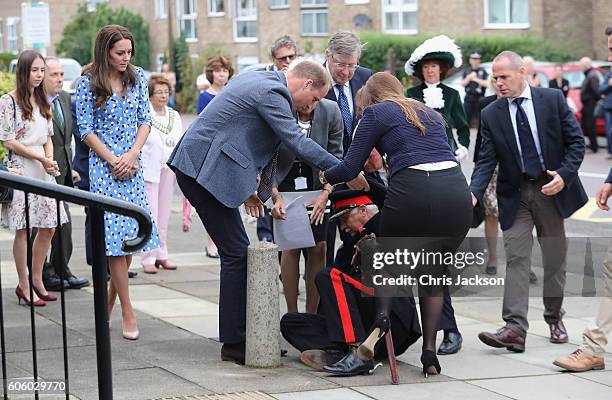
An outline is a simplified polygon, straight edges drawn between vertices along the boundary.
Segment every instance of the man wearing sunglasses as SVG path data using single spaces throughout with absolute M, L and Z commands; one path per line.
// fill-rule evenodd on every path
M 277 39 L 271 47 L 271 54 L 272 64 L 265 67 L 265 71 L 286 71 L 291 63 L 298 56 L 296 43 L 290 36 L 286 35 Z

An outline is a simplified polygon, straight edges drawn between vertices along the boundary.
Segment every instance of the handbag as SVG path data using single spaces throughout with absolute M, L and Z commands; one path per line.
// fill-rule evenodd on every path
M 13 188 L 7 187 L 0 187 L 0 204 L 9 204 L 12 202 L 14 193 Z M 16 106 L 14 98 L 10 95 L 13 105 L 14 127 L 16 133 Z M 8 171 L 6 164 L 2 163 L 0 166 L 0 170 Z M 8 157 L 9 164 L 12 158 L 11 152 L 9 149 Z

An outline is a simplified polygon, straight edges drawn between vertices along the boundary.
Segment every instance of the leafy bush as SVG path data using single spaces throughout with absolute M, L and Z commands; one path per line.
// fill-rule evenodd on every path
M 15 75 L 5 72 L 0 72 L 0 96 L 4 95 L 14 89 L 15 85 Z M 0 143 L 0 161 L 4 160 L 5 154 L 5 150 L 1 141 Z
M 17 55 L 16 55 L 12 53 L 0 53 L 0 71 L 8 72 L 8 70 L 10 63 L 13 59 L 17 58 Z
M 503 50 L 512 50 L 522 55 L 531 55 L 535 60 L 561 62 L 575 59 L 575 54 L 561 47 L 557 47 L 542 39 L 532 37 L 516 36 L 461 36 L 453 38 L 462 51 L 464 65 L 466 65 L 470 53 L 476 51 L 481 54 L 483 63 L 491 60 Z M 360 65 L 376 71 L 381 71 L 387 69 L 388 52 L 391 47 L 396 53 L 397 66 L 402 65 L 399 69 L 398 78 L 406 80 L 406 75 L 403 68 L 403 63 L 408 60 L 412 52 L 425 40 L 436 35 L 424 35 L 408 36 L 394 35 L 372 32 L 365 32 L 360 35 L 362 42 L 367 44 L 360 60 Z
M 151 54 L 149 32 L 149 28 L 142 16 L 133 13 L 123 8 L 113 10 L 105 3 L 98 5 L 95 12 L 88 12 L 85 3 L 80 7 L 72 19 L 64 28 L 61 39 L 56 48 L 60 55 L 73 58 L 83 65 L 90 63 L 93 58 L 93 48 L 97 32 L 102 27 L 109 24 L 116 24 L 124 26 L 133 34 L 137 53 L 131 63 L 147 70 L 151 67 Z

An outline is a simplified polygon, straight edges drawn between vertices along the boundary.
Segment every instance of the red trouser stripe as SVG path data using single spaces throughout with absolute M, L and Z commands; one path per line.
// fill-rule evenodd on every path
M 355 335 L 348 304 L 342 283 L 341 275 L 341 271 L 333 267 L 330 272 L 333 287 L 336 297 L 340 316 L 346 343 L 355 343 Z
M 368 287 L 366 286 L 361 282 L 343 273 L 341 273 L 344 278 L 346 282 L 352 285 L 357 289 L 362 292 L 370 296 L 374 296 L 375 292 L 374 288 Z

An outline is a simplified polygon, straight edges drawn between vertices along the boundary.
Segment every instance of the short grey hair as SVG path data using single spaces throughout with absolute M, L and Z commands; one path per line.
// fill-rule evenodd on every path
M 333 34 L 330 38 L 328 44 L 328 49 L 331 54 L 337 54 L 350 57 L 356 54 L 358 59 L 360 58 L 362 51 L 363 46 L 362 45 L 359 37 L 355 33 L 348 31 L 340 31 Z
M 276 39 L 271 48 L 271 57 L 274 58 L 277 51 L 282 48 L 292 48 L 297 54 L 297 44 L 290 36 L 286 35 Z
M 518 70 L 522 65 L 523 67 L 523 58 L 517 53 L 513 51 L 505 50 L 500 53 L 494 58 L 493 63 L 495 63 L 503 59 L 505 59 L 509 60 L 514 67 Z
M 610 25 L 606 27 L 605 31 L 605 35 L 608 36 L 612 35 L 612 25 Z

